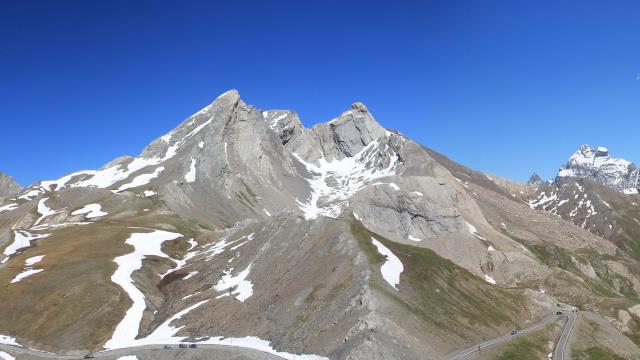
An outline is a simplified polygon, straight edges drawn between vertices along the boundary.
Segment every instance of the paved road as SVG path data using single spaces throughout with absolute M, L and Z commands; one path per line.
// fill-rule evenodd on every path
M 482 343 L 461 351 L 449 355 L 443 360 L 457 360 L 462 359 L 482 349 L 509 341 L 523 334 L 525 334 L 538 329 L 553 321 L 562 317 L 567 317 L 568 320 L 565 325 L 559 340 L 557 343 L 553 353 L 553 360 L 569 360 L 569 349 L 568 342 L 574 329 L 577 316 L 577 314 L 570 310 L 563 310 L 563 315 L 552 315 L 544 319 L 537 323 L 518 331 L 518 334 L 514 335 L 508 334 Z
M 455 360 L 462 359 L 473 353 L 485 348 L 499 344 L 504 342 L 509 341 L 517 337 L 530 332 L 538 329 L 559 318 L 560 316 L 556 315 L 552 315 L 545 318 L 539 322 L 531 325 L 525 328 L 519 330 L 517 334 L 513 335 L 509 334 L 490 340 L 484 342 L 464 350 L 449 355 L 443 360 Z
M 147 357 L 141 356 L 141 358 L 147 358 L 161 360 L 179 358 L 175 355 L 181 354 L 180 359 L 187 359 L 190 357 L 185 355 L 194 354 L 197 358 L 202 359 L 196 355 L 202 356 L 204 352 L 208 352 L 207 359 L 220 359 L 220 360 L 232 358 L 236 359 L 259 360 L 281 360 L 281 357 L 256 350 L 228 345 L 220 345 L 198 344 L 198 349 L 180 349 L 177 345 L 171 344 L 171 349 L 164 349 L 164 345 L 148 345 L 136 347 L 98 352 L 94 354 L 95 358 L 110 359 L 115 359 L 122 356 L 136 354 L 143 354 L 155 351 L 152 355 Z M 64 355 L 45 352 L 16 346 L 0 344 L 0 351 L 5 351 L 14 356 L 23 355 L 35 359 L 65 359 L 74 360 L 81 359 L 86 354 L 70 355 Z
M 572 311 L 568 311 L 570 312 L 565 312 L 563 316 L 567 317 L 567 321 L 563 329 L 563 331 L 558 342 L 557 343 L 553 353 L 553 360 L 561 360 L 570 359 L 569 354 L 570 347 L 568 345 L 569 340 L 574 329 L 577 317 L 577 313 Z

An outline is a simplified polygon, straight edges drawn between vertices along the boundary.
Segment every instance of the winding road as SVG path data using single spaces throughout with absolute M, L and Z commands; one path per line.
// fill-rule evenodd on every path
M 574 329 L 578 314 L 571 310 L 563 310 L 563 315 L 552 315 L 545 318 L 538 322 L 520 330 L 514 335 L 508 334 L 481 343 L 469 348 L 451 354 L 445 357 L 444 360 L 460 360 L 482 349 L 510 341 L 522 335 L 532 332 L 541 328 L 554 321 L 563 317 L 567 318 L 558 342 L 557 342 L 553 352 L 553 360 L 566 360 L 570 359 L 569 354 L 570 348 L 568 345 L 570 338 Z M 161 355 L 167 355 L 166 359 L 172 359 L 171 355 L 174 351 L 193 350 L 196 349 L 180 349 L 174 344 L 171 345 L 172 349 L 164 349 L 164 345 L 158 344 L 98 352 L 93 355 L 97 358 L 114 358 L 120 356 L 136 353 L 141 351 L 156 350 L 164 350 Z M 223 352 L 233 352 L 235 356 L 241 354 L 246 356 L 250 359 L 283 359 L 280 357 L 255 350 L 227 345 L 211 345 L 199 344 L 197 351 L 210 350 Z M 0 350 L 4 350 L 13 355 L 29 355 L 36 358 L 43 359 L 81 359 L 83 355 L 63 355 L 44 352 L 17 346 L 0 344 Z M 225 358 L 223 353 L 221 358 Z
M 553 352 L 553 360 L 562 360 L 569 359 L 569 355 L 568 353 L 570 349 L 568 343 L 576 322 L 577 314 L 571 310 L 563 310 L 563 315 L 552 315 L 545 318 L 540 321 L 525 328 L 519 330 L 517 334 L 513 335 L 509 334 L 483 342 L 474 346 L 451 354 L 445 357 L 444 360 L 456 360 L 463 359 L 472 354 L 482 349 L 510 341 L 522 335 L 536 330 L 547 325 L 551 322 L 564 317 L 568 319 L 563 329 L 559 340 Z
M 560 360 L 571 359 L 569 354 L 570 348 L 568 345 L 569 340 L 575 326 L 575 323 L 577 319 L 577 312 L 570 311 L 564 312 L 562 316 L 567 317 L 567 322 L 564 327 L 561 335 L 559 340 L 556 345 L 553 354 L 553 360 Z

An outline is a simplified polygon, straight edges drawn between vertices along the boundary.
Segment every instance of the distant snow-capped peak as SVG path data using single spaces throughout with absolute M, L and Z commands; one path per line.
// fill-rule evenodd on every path
M 607 148 L 601 146 L 594 149 L 588 145 L 582 145 L 571 157 L 568 162 L 561 167 L 557 174 L 557 178 L 564 178 L 568 177 L 581 178 L 589 178 L 603 185 L 628 194 L 634 194 L 638 193 L 638 169 L 633 163 L 624 159 L 611 157 Z

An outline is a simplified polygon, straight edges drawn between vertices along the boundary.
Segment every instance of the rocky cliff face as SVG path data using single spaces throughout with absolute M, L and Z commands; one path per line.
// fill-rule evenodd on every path
M 16 183 L 14 179 L 10 176 L 0 173 L 0 197 L 7 197 L 12 196 L 18 193 L 22 188 L 19 184 Z
M 630 194 L 637 194 L 639 185 L 638 180 L 639 173 L 637 167 L 632 163 L 626 160 L 617 158 L 612 158 L 609 153 L 608 149 L 604 147 L 592 148 L 588 145 L 582 145 L 571 157 L 569 161 L 561 167 L 557 174 L 557 178 L 564 178 L 568 177 L 579 178 L 587 178 L 615 190 Z
M 364 104 L 357 103 L 329 122 L 306 129 L 295 112 L 284 110 L 259 110 L 247 104 L 232 89 L 147 146 L 139 156 L 118 158 L 97 170 L 82 170 L 57 179 L 35 183 L 6 200 L 0 209 L 0 284 L 9 291 L 0 291 L 0 333 L 28 346 L 60 352 L 166 344 L 188 341 L 256 349 L 286 358 L 387 359 L 424 359 L 424 353 L 438 359 L 457 349 L 543 317 L 562 301 L 598 310 L 611 308 L 611 302 L 591 290 L 595 287 L 609 291 L 618 306 L 626 299 L 621 287 L 593 274 L 605 274 L 600 259 L 616 256 L 615 245 L 548 213 L 530 209 L 521 199 L 529 193 L 526 186 L 494 178 L 461 166 L 397 133 L 381 127 Z M 624 258 L 616 262 L 620 280 L 631 277 Z M 571 258 L 584 266 L 566 265 Z
M 527 182 L 527 184 L 532 185 L 539 185 L 543 183 L 543 181 L 541 178 L 538 174 L 534 172 L 531 176 Z

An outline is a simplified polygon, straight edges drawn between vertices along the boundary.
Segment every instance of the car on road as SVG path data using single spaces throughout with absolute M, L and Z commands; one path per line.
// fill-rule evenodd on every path
M 187 344 L 179 344 L 179 348 L 187 348 Z
M 562 311 L 558 311 L 557 310 L 556 315 L 563 315 L 563 312 Z
M 171 349 L 171 346 L 167 345 L 163 345 L 165 346 L 162 348 L 167 349 Z
M 516 335 L 518 332 L 518 330 L 514 329 L 511 331 L 511 335 Z
M 197 348 L 197 344 L 191 344 L 190 343 L 189 348 Z
M 91 354 L 88 354 L 84 356 L 83 359 L 92 359 L 95 357 Z

